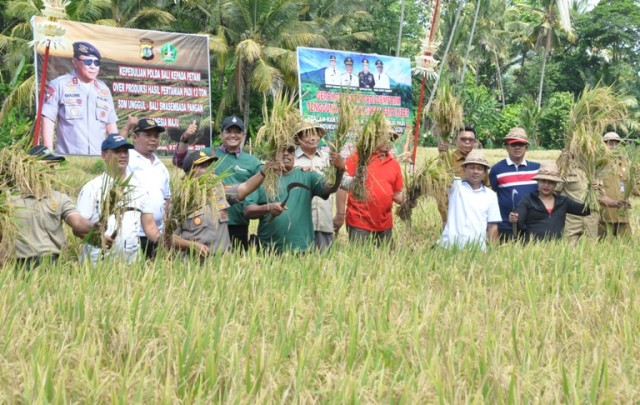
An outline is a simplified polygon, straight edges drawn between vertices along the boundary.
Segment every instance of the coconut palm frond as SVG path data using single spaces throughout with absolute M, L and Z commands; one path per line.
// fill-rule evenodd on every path
M 263 59 L 259 59 L 255 65 L 252 74 L 252 79 L 251 84 L 254 89 L 262 93 L 269 91 L 273 87 L 279 87 L 279 84 L 282 83 L 282 76 L 278 70 L 278 69 L 268 65 Z
M 245 61 L 249 64 L 252 64 L 259 59 L 262 55 L 262 48 L 260 44 L 252 39 L 245 39 L 239 43 L 236 47 L 236 52 L 238 59 L 241 59 Z
M 0 122 L 4 120 L 7 113 L 15 108 L 29 109 L 35 104 L 34 100 L 35 88 L 35 77 L 32 75 L 26 79 L 11 91 L 5 100 L 0 111 Z

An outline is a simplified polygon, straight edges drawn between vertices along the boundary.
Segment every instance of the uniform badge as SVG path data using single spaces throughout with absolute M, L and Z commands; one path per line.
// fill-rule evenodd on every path
M 140 57 L 144 60 L 152 60 L 154 57 L 153 49 L 153 45 L 154 41 L 148 38 L 144 38 L 140 39 Z
M 200 226 L 202 224 L 202 220 L 201 216 L 199 216 L 193 219 L 193 223 L 197 226 Z
M 170 43 L 166 43 L 160 48 L 160 52 L 162 57 L 163 62 L 172 63 L 176 61 L 178 53 L 178 50 Z

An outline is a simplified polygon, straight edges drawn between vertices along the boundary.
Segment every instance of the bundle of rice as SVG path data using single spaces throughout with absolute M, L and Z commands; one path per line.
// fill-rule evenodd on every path
M 0 187 L 0 266 L 8 258 L 13 250 L 15 240 L 18 234 L 18 227 L 15 221 L 14 208 L 11 199 L 11 193 L 4 183 Z
M 598 211 L 600 207 L 598 200 L 598 192 L 592 184 L 601 176 L 603 171 L 611 162 L 613 156 L 602 140 L 602 135 L 607 127 L 622 126 L 628 117 L 629 100 L 615 93 L 612 87 L 602 87 L 598 86 L 592 89 L 586 87 L 571 109 L 569 124 L 565 137 L 564 152 L 557 161 L 562 175 L 566 175 L 572 165 L 585 172 L 588 182 L 585 203 L 592 211 Z
M 61 182 L 51 166 L 45 162 L 27 154 L 24 149 L 22 143 L 20 143 L 0 150 L 0 184 L 4 184 L 10 188 L 24 195 L 31 195 L 38 199 L 50 196 L 55 186 L 62 188 Z
M 451 184 L 453 180 L 453 174 L 442 160 L 436 157 L 428 160 L 417 172 L 412 175 L 405 174 L 405 201 L 396 208 L 396 214 L 401 220 L 406 221 L 410 220 L 413 210 L 416 206 L 420 197 L 433 197 L 436 201 L 439 207 L 446 205 L 448 188 Z
M 206 173 L 198 177 L 188 175 L 184 176 L 173 176 L 171 180 L 171 191 L 172 195 L 169 207 L 165 212 L 164 223 L 164 231 L 162 244 L 167 251 L 170 251 L 172 246 L 172 236 L 176 229 L 191 215 L 204 209 L 207 204 L 216 204 L 222 198 L 224 198 L 224 189 L 221 181 L 223 177 L 215 174 L 215 166 L 213 163 L 208 169 Z
M 332 141 L 326 140 L 329 146 L 331 151 L 340 153 L 346 144 L 349 134 L 355 131 L 357 126 L 357 118 L 359 115 L 359 108 L 357 104 L 357 97 L 353 94 L 345 93 L 341 93 L 338 102 L 338 117 L 336 129 Z M 336 168 L 329 164 L 325 169 L 324 174 L 326 179 L 329 184 L 334 184 L 336 177 Z
M 358 162 L 353 182 L 352 191 L 354 198 L 363 201 L 367 199 L 366 187 L 365 186 L 367 166 L 378 145 L 389 140 L 392 133 L 392 127 L 381 110 L 376 110 L 365 122 L 356 143 L 356 149 L 358 157 Z
M 464 127 L 463 117 L 464 111 L 463 104 L 459 98 L 455 96 L 453 89 L 447 82 L 438 89 L 438 93 L 433 103 L 432 111 L 429 113 L 432 121 L 432 132 L 444 141 L 448 142 L 452 142 L 452 135 L 460 128 Z
M 256 156 L 265 161 L 280 161 L 282 158 L 282 153 L 287 147 L 294 146 L 293 135 L 295 130 L 302 118 L 300 113 L 296 106 L 296 97 L 292 94 L 284 92 L 279 92 L 274 96 L 273 105 L 271 111 L 267 111 L 267 102 L 266 97 L 263 104 L 263 110 L 264 124 L 259 130 L 256 138 L 255 151 Z M 263 183 L 268 197 L 275 197 L 277 190 L 278 174 L 273 171 L 268 171 Z
M 133 188 L 130 184 L 131 175 L 124 179 L 120 178 L 112 178 L 105 176 L 101 188 L 100 211 L 98 223 L 85 238 L 85 242 L 93 246 L 99 246 L 103 251 L 106 250 L 105 242 L 102 237 L 108 229 L 108 220 L 112 215 L 115 219 L 115 229 L 109 237 L 115 238 L 118 234 L 124 213 L 129 209 L 127 202 L 132 198 Z

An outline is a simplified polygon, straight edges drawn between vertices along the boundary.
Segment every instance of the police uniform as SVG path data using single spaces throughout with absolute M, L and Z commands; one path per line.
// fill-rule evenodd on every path
M 366 73 L 363 71 L 359 72 L 358 77 L 359 87 L 362 88 L 373 89 L 375 85 L 375 82 L 374 77 L 372 73 L 368 71 L 366 72 Z M 368 67 L 368 60 L 364 59 L 362 62 L 363 65 L 367 65 Z

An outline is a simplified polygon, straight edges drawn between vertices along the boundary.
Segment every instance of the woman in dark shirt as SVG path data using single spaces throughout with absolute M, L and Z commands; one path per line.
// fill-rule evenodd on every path
M 567 213 L 580 216 L 586 216 L 590 214 L 589 208 L 582 204 L 566 196 L 559 195 L 554 193 L 557 183 L 562 181 L 555 164 L 543 164 L 534 179 L 538 181 L 538 190 L 524 197 L 518 205 L 516 212 L 512 212 L 509 217 L 511 222 L 517 222 L 524 235 L 525 240 L 546 240 L 561 239 Z

